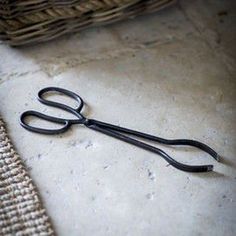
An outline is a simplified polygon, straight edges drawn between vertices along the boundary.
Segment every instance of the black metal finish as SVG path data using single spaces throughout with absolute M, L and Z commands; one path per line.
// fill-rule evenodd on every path
M 114 125 L 102 122 L 97 120 L 85 118 L 81 113 L 84 103 L 80 96 L 72 92 L 65 89 L 54 87 L 48 87 L 39 91 L 38 96 L 38 100 L 42 103 L 46 105 L 62 109 L 76 116 L 78 119 L 64 119 L 50 116 L 40 113 L 36 111 L 27 111 L 22 114 L 20 118 L 20 122 L 23 127 L 28 130 L 33 132 L 45 134 L 57 134 L 62 133 L 68 130 L 72 124 L 79 124 L 84 125 L 89 128 L 134 145 L 157 154 L 164 158 L 169 164 L 180 170 L 190 172 L 205 172 L 213 170 L 213 165 L 188 165 L 178 162 L 168 155 L 167 153 L 160 149 L 138 140 L 132 137 L 140 138 L 147 141 L 153 141 L 161 144 L 168 145 L 183 145 L 192 146 L 198 148 L 212 156 L 215 160 L 219 161 L 219 155 L 215 151 L 205 144 L 194 140 L 182 139 L 177 139 L 171 140 L 162 138 L 137 131 L 132 130 Z M 57 92 L 63 95 L 68 96 L 74 99 L 78 102 L 78 107 L 75 109 L 71 107 L 64 104 L 48 100 L 44 97 L 45 93 Z M 61 124 L 63 125 L 62 128 L 56 129 L 47 129 L 35 127 L 30 125 L 26 122 L 26 117 L 32 116 L 51 122 Z M 129 135 L 133 137 L 127 136 Z

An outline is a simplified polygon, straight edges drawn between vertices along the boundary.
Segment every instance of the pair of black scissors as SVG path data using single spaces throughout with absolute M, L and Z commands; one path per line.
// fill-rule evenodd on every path
M 147 141 L 153 141 L 161 144 L 168 145 L 186 145 L 195 147 L 200 149 L 211 155 L 215 160 L 219 161 L 219 155 L 215 151 L 205 144 L 194 140 L 184 139 L 175 139 L 171 140 L 158 137 L 137 131 L 132 130 L 118 126 L 92 119 L 89 119 L 83 116 L 81 112 L 83 108 L 84 103 L 81 97 L 75 93 L 68 90 L 56 87 L 48 87 L 43 89 L 38 92 L 38 100 L 42 103 L 46 105 L 54 107 L 59 108 L 72 114 L 77 118 L 73 119 L 66 119 L 54 117 L 43 114 L 39 112 L 30 110 L 23 113 L 20 118 L 21 125 L 26 129 L 33 132 L 44 134 L 57 134 L 62 133 L 68 130 L 72 125 L 77 124 L 83 125 L 89 128 L 100 132 L 139 147 L 157 154 L 164 158 L 169 164 L 180 170 L 190 172 L 205 172 L 213 170 L 213 165 L 188 165 L 178 162 L 168 155 L 167 153 L 160 149 L 138 140 L 132 137 L 140 138 Z M 70 97 L 74 99 L 78 102 L 78 106 L 75 109 L 67 105 L 46 99 L 44 94 L 55 93 L 55 92 Z M 26 122 L 26 118 L 31 116 L 51 122 L 57 123 L 63 125 L 63 127 L 58 129 L 49 129 L 39 128 L 31 125 Z

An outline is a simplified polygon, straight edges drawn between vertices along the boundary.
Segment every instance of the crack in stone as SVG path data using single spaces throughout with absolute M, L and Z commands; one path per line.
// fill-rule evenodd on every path
M 0 80 L 0 85 L 12 79 L 13 78 L 19 78 L 26 75 L 30 74 L 34 74 L 41 71 L 42 70 L 34 70 L 36 71 L 20 72 L 21 73 L 15 72 L 9 74 L 3 73 L 2 73 Z
M 116 59 L 125 56 L 132 55 L 141 51 L 144 50 L 152 49 L 162 45 L 168 44 L 177 41 L 177 38 L 173 37 L 172 39 L 168 39 L 163 41 L 160 41 L 157 39 L 150 41 L 135 44 L 127 45 L 129 47 L 126 47 L 121 49 L 113 50 L 108 51 L 106 54 L 101 56 L 99 55 L 94 56 L 94 55 L 89 56 L 85 56 L 81 58 L 71 57 L 64 57 L 63 60 L 55 61 L 58 59 L 54 58 L 50 59 L 51 60 L 46 63 L 41 63 L 40 67 L 42 71 L 48 75 L 48 77 L 51 77 L 59 75 L 69 69 L 71 69 L 81 65 L 84 65 L 90 63 L 103 61 L 108 60 Z M 184 37 L 180 39 L 181 41 Z

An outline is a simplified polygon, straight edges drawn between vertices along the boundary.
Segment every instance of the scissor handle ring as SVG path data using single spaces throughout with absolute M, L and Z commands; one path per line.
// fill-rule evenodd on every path
M 21 114 L 20 119 L 20 124 L 26 129 L 32 132 L 44 134 L 57 134 L 62 133 L 68 130 L 70 127 L 72 123 L 68 120 L 54 117 L 46 115 L 42 113 L 35 111 L 29 110 L 31 111 L 27 111 Z M 57 123 L 59 124 L 63 124 L 63 127 L 56 129 L 50 129 L 40 128 L 33 126 L 30 125 L 26 123 L 26 118 L 30 116 L 37 117 L 37 118 L 51 122 Z
M 68 90 L 56 87 L 47 87 L 42 89 L 38 92 L 38 100 L 42 103 L 51 106 L 60 108 L 65 110 L 74 114 L 77 113 L 78 113 L 82 116 L 77 118 L 83 118 L 83 117 L 80 113 L 84 105 L 84 101 L 83 100 L 79 95 Z M 62 94 L 72 98 L 76 100 L 78 103 L 79 104 L 77 108 L 75 109 L 71 107 L 64 104 L 48 100 L 42 96 L 49 92 L 58 92 Z

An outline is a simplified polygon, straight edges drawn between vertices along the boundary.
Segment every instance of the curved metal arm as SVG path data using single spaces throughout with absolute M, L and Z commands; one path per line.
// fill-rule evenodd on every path
M 168 145 L 177 145 L 192 146 L 197 148 L 207 153 L 213 157 L 216 161 L 220 161 L 220 157 L 217 152 L 215 152 L 212 148 L 205 144 L 201 142 L 195 140 L 185 139 L 176 139 L 170 140 L 172 139 L 166 139 L 162 138 L 152 135 L 133 130 L 118 126 L 103 122 L 95 120 L 90 120 L 90 122 L 95 123 L 95 124 L 100 126 L 101 127 L 108 128 L 108 129 L 124 133 L 132 135 L 151 141 L 157 142 L 161 144 Z
M 144 133 L 139 133 L 139 132 L 123 128 L 109 124 L 105 123 L 95 120 L 88 120 L 87 124 L 84 124 L 88 127 L 92 129 L 113 137 L 126 142 L 134 145 L 157 154 L 164 158 L 169 164 L 180 170 L 188 172 L 203 172 L 212 171 L 213 169 L 213 165 L 188 165 L 178 162 L 168 155 L 167 153 L 160 149 L 140 141 L 125 135 L 122 133 L 128 133 L 133 135 L 137 137 L 140 137 L 144 139 L 154 141 L 153 137 L 156 137 L 151 135 L 152 139 L 145 135 L 147 134 L 141 135 Z M 161 143 L 160 140 L 159 143 Z

